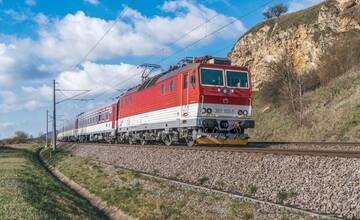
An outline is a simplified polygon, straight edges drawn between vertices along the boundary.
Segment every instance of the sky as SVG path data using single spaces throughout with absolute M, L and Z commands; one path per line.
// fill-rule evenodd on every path
M 139 84 L 142 69 L 137 66 L 144 63 L 157 63 L 165 69 L 187 56 L 196 56 L 209 55 L 225 57 L 240 36 L 253 26 L 263 20 L 262 12 L 268 7 L 277 3 L 287 4 L 290 13 L 316 4 L 322 0 L 274 0 L 269 4 L 264 0 L 154 0 L 150 1 L 130 0 L 57 0 L 53 1 L 43 0 L 0 0 L 0 139 L 10 137 L 19 129 L 35 136 L 45 132 L 46 122 L 46 109 L 52 114 L 52 83 L 56 79 L 56 87 L 61 91 L 56 91 L 57 101 L 62 102 L 57 105 L 58 118 L 57 123 L 59 127 L 79 113 L 110 102 L 123 90 Z M 78 95 L 82 100 L 67 100 L 67 98 Z

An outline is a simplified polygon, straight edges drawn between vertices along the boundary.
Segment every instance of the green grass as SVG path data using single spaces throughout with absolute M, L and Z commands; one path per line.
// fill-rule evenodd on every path
M 160 180 L 145 176 L 139 173 L 103 165 L 61 152 L 58 152 L 50 158 L 49 151 L 42 151 L 43 156 L 48 158 L 51 164 L 56 167 L 67 176 L 101 198 L 109 204 L 119 208 L 127 214 L 136 218 L 143 219 L 251 219 L 255 216 L 260 219 L 265 219 L 272 216 L 279 216 L 288 214 L 287 212 L 281 213 L 281 211 L 264 211 L 256 204 L 242 201 L 222 194 L 210 193 L 202 191 L 197 191 L 190 188 L 173 184 Z
M 0 219 L 106 219 L 102 215 L 85 200 L 80 197 L 52 176 L 41 164 L 36 154 L 37 147 L 33 146 L 27 145 L 22 147 L 18 145 L 17 149 L 0 149 Z
M 198 181 L 200 185 L 203 185 L 209 181 L 209 178 L 205 176 L 203 177 L 201 177 Z
M 257 187 L 255 185 L 251 184 L 249 186 L 248 184 L 246 195 L 249 196 L 254 196 L 257 191 Z
M 279 191 L 277 194 L 277 198 L 279 203 L 283 203 L 287 200 L 291 198 L 296 197 L 297 194 L 293 192 Z

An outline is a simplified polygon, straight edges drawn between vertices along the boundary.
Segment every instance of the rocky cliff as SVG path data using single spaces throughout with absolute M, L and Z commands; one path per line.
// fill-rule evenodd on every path
M 246 65 L 251 69 L 253 76 L 253 83 L 256 88 L 260 88 L 262 82 L 270 77 L 266 72 L 266 66 L 268 62 L 276 60 L 283 56 L 290 56 L 300 74 L 316 68 L 320 59 L 333 44 L 349 35 L 358 35 L 360 38 L 360 0 L 328 0 L 312 7 L 298 12 L 286 14 L 280 17 L 267 20 L 255 26 L 239 39 L 231 51 L 228 56 L 235 65 Z

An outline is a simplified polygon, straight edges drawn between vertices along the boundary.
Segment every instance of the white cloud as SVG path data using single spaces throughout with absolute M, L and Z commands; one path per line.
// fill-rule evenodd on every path
M 134 10 L 129 10 L 126 14 L 129 19 L 131 19 L 135 27 L 136 32 L 145 35 L 149 36 L 153 39 L 155 39 L 163 44 L 168 44 L 173 42 L 186 33 L 192 31 L 187 37 L 176 43 L 180 46 L 183 46 L 200 39 L 227 24 L 235 20 L 233 24 L 219 32 L 217 36 L 221 38 L 236 38 L 246 31 L 246 29 L 242 23 L 242 22 L 233 17 L 229 17 L 222 14 L 217 15 L 217 12 L 200 4 L 194 4 L 184 0 L 177 1 L 169 1 L 164 3 L 161 8 L 165 12 L 174 13 L 176 17 L 156 16 L 152 18 L 148 18 L 143 16 L 138 12 Z M 196 26 L 204 23 L 216 15 L 216 18 L 199 28 L 193 31 L 191 30 Z M 208 36 L 209 41 L 214 39 L 214 36 Z
M 0 84 L 7 84 L 11 82 L 12 81 L 11 77 L 11 73 L 8 71 L 12 71 L 10 70 L 13 69 L 16 64 L 16 60 L 13 57 L 9 56 L 8 51 L 9 50 L 13 47 L 15 46 L 11 45 L 0 44 L 0 67 L 1 65 L 0 74 Z
M 132 8 L 124 9 L 123 14 L 124 18 L 119 20 L 113 28 L 90 55 L 87 60 L 93 61 L 121 56 L 135 55 L 136 56 L 151 55 L 158 52 L 163 49 L 167 53 L 170 49 L 165 45 L 170 44 L 179 38 L 183 34 L 192 30 L 194 26 L 201 24 L 214 16 L 217 12 L 202 5 L 196 5 L 186 1 L 173 1 L 165 3 L 162 7 L 163 12 L 176 15 L 147 17 Z M 70 65 L 78 62 L 103 35 L 113 23 L 113 20 L 106 20 L 85 15 L 81 10 L 76 13 L 66 15 L 63 19 L 55 21 L 50 29 L 48 27 L 41 29 L 39 46 L 37 51 L 44 57 L 56 61 L 62 65 Z M 189 43 L 197 40 L 201 38 L 235 19 L 221 14 L 215 19 L 190 34 L 183 40 L 176 43 L 181 47 Z M 233 24 L 216 35 L 220 38 L 236 38 L 246 30 L 241 21 L 237 21 Z M 207 38 L 208 43 L 216 37 L 212 36 Z
M 57 21 L 53 24 L 51 29 L 42 29 L 40 32 L 40 40 L 37 51 L 41 54 L 41 56 L 53 61 L 60 62 L 60 65 L 67 66 L 77 63 L 103 35 L 108 29 L 109 25 L 111 25 L 113 21 L 108 21 L 98 18 L 89 17 L 80 11 L 73 15 L 71 14 L 65 16 L 62 20 Z M 131 26 L 127 25 L 122 22 L 118 22 L 114 28 L 90 55 L 89 60 L 103 59 L 127 55 L 149 55 L 161 46 L 157 43 L 146 37 L 135 33 L 131 30 Z
M 17 97 L 15 93 L 10 91 L 0 91 L 0 104 L 8 105 L 12 105 L 17 103 Z
M 31 111 L 38 108 L 42 106 L 42 103 L 38 102 L 40 101 L 34 100 L 29 100 L 31 101 L 27 101 L 22 105 L 19 106 L 23 109 L 18 109 L 20 110 L 24 109 L 30 111 Z
M 49 23 L 49 20 L 47 16 L 42 13 L 38 13 L 34 18 L 34 20 L 37 24 L 41 25 L 45 25 Z
M 109 94 L 119 89 L 128 88 L 135 85 L 139 82 L 140 78 L 140 74 L 139 74 L 141 70 L 132 65 L 122 63 L 118 65 L 100 64 L 93 63 L 89 62 L 85 62 L 82 66 L 82 68 L 75 71 L 67 71 L 63 72 L 58 76 L 57 81 L 60 88 L 67 89 L 72 89 L 93 90 L 87 95 L 95 95 L 104 93 Z M 69 96 L 80 93 L 78 92 L 73 92 L 71 93 L 67 92 L 66 95 Z
M 44 84 L 40 87 L 37 88 L 33 87 L 29 86 L 31 87 L 22 86 L 21 88 L 22 90 L 27 96 L 40 98 L 46 100 L 51 100 L 52 98 L 53 89 L 51 87 Z
M 293 12 L 301 10 L 309 7 L 319 3 L 325 0 L 291 0 L 289 4 L 289 12 Z
M 98 5 L 99 4 L 99 0 L 84 0 L 85 3 L 88 3 L 94 5 Z
M 4 131 L 11 128 L 15 126 L 15 124 L 14 123 L 6 122 L 2 122 L 4 123 L 0 123 L 0 131 Z
M 75 64 L 79 63 L 84 56 L 113 24 L 114 20 L 105 20 L 100 18 L 87 16 L 84 12 L 80 11 L 74 14 L 68 14 L 60 19 L 51 19 L 40 13 L 32 18 L 39 26 L 37 40 L 12 38 L 0 43 L 0 86 L 26 79 L 40 79 L 47 75 L 68 70 Z M 152 55 L 160 52 L 169 53 L 171 49 L 168 45 L 172 43 L 185 33 L 189 32 L 193 27 L 203 23 L 217 14 L 217 12 L 200 4 L 196 4 L 183 0 L 165 2 L 160 9 L 166 15 L 149 17 L 131 8 L 124 9 L 123 18 L 119 20 L 113 28 L 87 58 L 87 61 L 95 62 L 99 60 L 103 61 L 121 56 L 137 56 Z M 234 18 L 221 14 L 210 22 L 196 30 L 177 43 L 177 47 L 183 47 L 188 44 L 202 38 L 220 27 L 234 20 Z M 223 30 L 215 36 L 209 36 L 202 44 L 208 43 L 215 39 L 236 38 L 246 30 L 240 20 L 236 20 L 234 24 Z M 0 35 L 0 42 L 3 40 Z
M 33 6 L 36 5 L 36 0 L 25 0 L 25 4 L 29 6 Z
M 29 39 L 22 39 L 12 38 L 8 40 L 12 43 L 0 43 L 0 85 L 8 86 L 9 85 L 20 80 L 35 80 L 44 77 L 46 73 L 42 71 L 38 68 L 40 63 L 45 62 L 38 57 L 34 49 L 34 42 Z
M 42 106 L 41 102 L 36 100 L 33 100 L 21 101 L 15 93 L 11 91 L 0 91 L 0 112 L 4 113 L 7 112 L 11 112 L 23 110 L 31 111 L 37 108 Z
M 4 13 L 9 16 L 14 20 L 20 22 L 24 21 L 28 19 L 28 16 L 24 13 L 16 11 L 12 9 L 6 9 L 8 10 L 4 10 Z

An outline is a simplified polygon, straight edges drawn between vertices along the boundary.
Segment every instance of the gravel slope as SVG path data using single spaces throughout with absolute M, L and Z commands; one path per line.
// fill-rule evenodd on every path
M 186 182 L 195 183 L 243 194 L 248 194 L 254 197 L 275 202 L 280 202 L 302 208 L 330 214 L 351 219 L 360 219 L 360 159 L 302 156 L 264 155 L 260 154 L 194 151 L 167 149 L 163 147 L 159 148 L 118 146 L 112 145 L 90 145 L 60 144 L 62 149 L 80 157 L 96 159 L 104 162 L 161 176 L 179 179 Z

